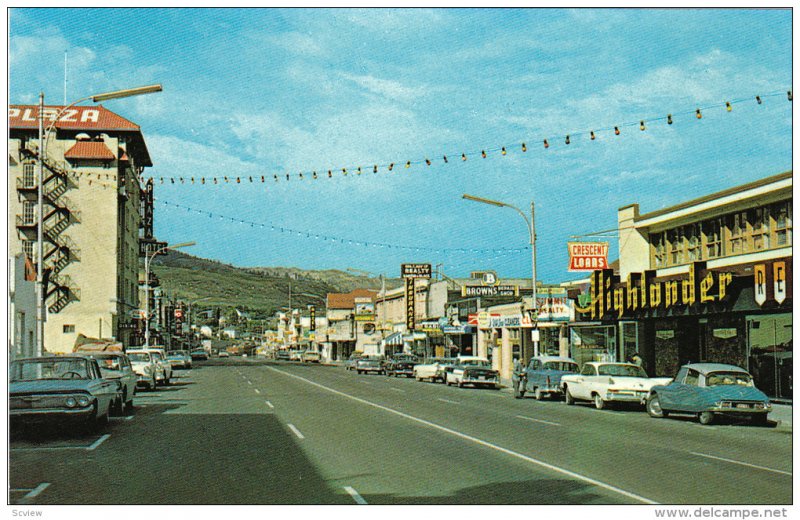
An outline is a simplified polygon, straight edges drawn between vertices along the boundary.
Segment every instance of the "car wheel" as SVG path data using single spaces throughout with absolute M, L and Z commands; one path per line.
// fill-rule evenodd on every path
M 698 419 L 701 425 L 709 425 L 713 423 L 715 418 L 715 413 L 708 411 L 704 411 L 706 412 L 702 412 L 698 415 Z
M 534 392 L 534 396 L 535 400 L 540 401 L 544 399 L 544 395 L 541 389 L 537 387 Z
M 594 398 L 594 402 L 596 409 L 601 410 L 605 408 L 606 404 L 599 394 L 595 394 Z
M 768 418 L 766 413 L 760 413 L 758 414 L 753 414 L 751 417 L 751 424 L 758 426 L 766 426 L 768 423 Z
M 647 412 L 651 417 L 656 418 L 662 418 L 667 416 L 668 414 L 661 408 L 659 396 L 656 394 L 652 394 L 648 399 L 646 403 L 646 408 Z
M 569 390 L 569 386 L 565 386 L 565 401 L 567 405 L 573 405 L 575 404 L 575 400 Z
M 464 387 L 464 383 L 462 381 L 458 381 L 457 384 L 457 385 L 459 388 L 463 388 Z
M 360 374 L 363 372 L 361 370 L 357 370 L 357 374 L 361 375 Z
M 113 416 L 123 416 L 124 414 L 126 403 L 126 394 L 124 393 L 114 404 L 114 409 Z

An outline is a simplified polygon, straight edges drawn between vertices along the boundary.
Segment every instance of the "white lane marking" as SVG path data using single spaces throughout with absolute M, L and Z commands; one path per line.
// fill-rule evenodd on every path
M 270 370 L 286 376 L 295 378 L 335 394 L 394 414 L 480 445 L 520 459 L 553 471 L 619 494 L 641 502 L 654 505 L 659 503 L 633 493 L 563 468 L 558 467 L 553 465 L 480 439 L 408 414 L 345 393 L 325 386 L 297 375 L 285 372 L 273 367 L 266 367 Z
M 391 387 L 388 389 L 395 391 L 403 393 L 405 393 L 405 390 L 400 389 Z
M 458 402 L 445 399 L 441 398 L 438 398 L 436 399 L 442 402 L 459 405 L 460 403 Z
M 105 434 L 102 436 L 96 441 L 93 444 L 86 448 L 87 451 L 93 451 L 109 438 L 110 438 L 111 434 Z
M 46 488 L 50 486 L 50 483 L 45 482 L 40 484 L 35 488 L 25 495 L 23 498 L 28 499 L 33 498 L 37 496 L 43 492 Z
M 303 439 L 305 438 L 304 436 L 292 423 L 286 424 L 299 439 Z
M 353 488 L 349 486 L 345 486 L 344 488 L 347 493 L 351 495 L 355 502 L 360 505 L 364 505 L 368 504 L 366 500 Z
M 269 401 L 265 401 L 266 406 L 267 405 L 272 409 L 274 409 L 275 408 L 273 404 Z
M 255 393 L 260 394 L 260 390 L 258 389 L 254 389 Z
M 780 470 L 765 467 L 747 463 L 740 461 L 719 457 L 711 455 L 694 452 L 688 452 L 697 456 L 713 459 L 726 462 L 745 466 L 770 472 L 772 472 L 789 476 L 792 476 L 792 473 Z
M 561 424 L 559 423 L 552 422 L 533 418 L 517 415 L 514 417 L 527 420 L 546 424 L 556 426 L 561 426 Z
M 252 382 L 249 380 L 247 380 L 247 383 L 250 385 L 252 385 Z

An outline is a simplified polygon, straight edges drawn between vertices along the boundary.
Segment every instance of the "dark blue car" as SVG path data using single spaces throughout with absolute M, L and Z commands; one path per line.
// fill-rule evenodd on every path
M 578 364 L 572 359 L 567 357 L 545 356 L 537 356 L 532 358 L 527 368 L 519 372 L 513 372 L 512 377 L 515 398 L 523 398 L 525 393 L 532 392 L 536 400 L 541 400 L 545 397 L 560 397 L 563 392 L 561 384 L 561 377 L 567 374 L 578 373 Z
M 765 425 L 771 408 L 769 398 L 754 386 L 752 377 L 746 370 L 733 365 L 710 363 L 697 363 L 682 366 L 671 383 L 653 387 L 647 399 L 646 410 L 651 417 L 661 418 L 673 413 L 693 414 L 697 416 L 700 423 L 706 425 L 712 423 L 717 415 L 749 418 L 754 424 Z

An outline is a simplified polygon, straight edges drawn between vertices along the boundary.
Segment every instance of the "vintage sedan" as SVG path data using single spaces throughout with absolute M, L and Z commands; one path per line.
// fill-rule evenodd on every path
M 192 359 L 190 355 L 187 351 L 183 350 L 175 350 L 167 352 L 167 360 L 173 368 L 188 369 L 192 369 Z
M 173 371 L 172 366 L 168 361 L 164 350 L 159 348 L 141 348 L 139 349 L 130 350 L 127 352 L 149 352 L 153 360 L 156 364 L 157 369 L 155 374 L 157 383 L 164 385 L 169 385 L 171 380 Z
M 358 359 L 356 363 L 355 369 L 358 374 L 373 373 L 382 374 L 384 370 L 380 359 L 376 358 L 364 357 L 365 358 Z
M 593 401 L 597 409 L 603 409 L 610 403 L 634 403 L 643 404 L 653 386 L 669 383 L 670 378 L 649 378 L 643 368 L 633 363 L 605 362 L 589 362 L 584 364 L 579 374 L 564 375 L 561 379 L 567 405 L 571 405 L 578 401 Z
M 547 356 L 537 356 L 532 358 L 528 366 L 519 371 L 515 371 L 512 375 L 512 380 L 515 398 L 522 398 L 526 393 L 532 392 L 536 400 L 541 400 L 547 397 L 559 397 L 563 395 L 562 376 L 578 373 L 578 364 L 572 359 L 567 357 Z
M 9 415 L 12 423 L 46 423 L 58 425 L 73 423 L 78 423 L 90 429 L 97 429 L 107 424 L 112 405 L 118 395 L 120 386 L 119 382 L 105 379 L 95 359 L 83 356 L 55 356 L 14 360 L 9 367 Z
M 132 368 L 137 377 L 137 385 L 146 387 L 150 390 L 155 390 L 157 385 L 157 380 L 156 375 L 159 369 L 158 365 L 150 352 L 138 350 L 128 350 L 127 355 L 131 362 Z
M 409 377 L 413 377 L 413 367 L 419 363 L 418 358 L 417 357 L 405 354 L 407 355 L 397 355 L 385 361 L 384 366 L 384 373 L 390 377 L 392 376 L 397 377 L 401 376 Z
M 706 425 L 712 423 L 718 415 L 749 419 L 753 424 L 766 425 L 768 414 L 771 410 L 769 398 L 754 386 L 752 377 L 746 370 L 734 365 L 711 363 L 696 363 L 682 366 L 674 379 L 667 384 L 653 387 L 648 396 L 646 408 L 650 417 L 661 418 L 673 413 L 693 414 L 698 417 L 700 423 Z
M 415 365 L 413 369 L 413 375 L 417 381 L 428 380 L 432 382 L 445 382 L 445 376 L 447 367 L 451 366 L 455 363 L 455 358 L 433 358 L 426 363 Z
M 203 349 L 195 349 L 190 352 L 190 356 L 193 361 L 196 360 L 207 360 L 209 359 L 209 355 L 207 351 Z
M 491 364 L 487 359 L 475 356 L 458 356 L 451 369 L 446 370 L 446 385 L 456 385 L 461 388 L 465 385 L 469 384 L 475 387 L 485 386 L 496 389 L 500 389 L 499 373 L 491 368 Z
M 321 354 L 316 351 L 309 351 L 304 352 L 301 359 L 303 363 L 320 363 L 321 359 Z
M 133 400 L 137 384 L 137 375 L 133 370 L 131 362 L 126 354 L 119 352 L 92 352 L 84 355 L 94 358 L 98 363 L 102 376 L 107 379 L 114 381 L 119 381 L 120 385 L 119 394 L 112 408 L 116 415 L 121 415 L 127 411 L 132 410 L 133 406 Z

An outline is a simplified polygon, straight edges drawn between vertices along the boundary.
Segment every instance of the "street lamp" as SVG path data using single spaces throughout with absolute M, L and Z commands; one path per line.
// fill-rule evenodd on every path
M 526 216 L 524 212 L 517 207 L 507 203 L 466 194 L 462 194 L 462 198 L 468 200 L 500 207 L 507 207 L 515 210 L 524 220 L 528 229 L 530 237 L 531 255 L 531 276 L 532 294 L 533 314 L 532 318 L 533 322 L 533 333 L 532 337 L 534 345 L 534 355 L 538 355 L 539 348 L 538 329 L 536 321 L 537 317 L 538 307 L 536 288 L 536 245 L 535 223 L 534 202 L 531 200 L 530 209 L 530 219 Z
M 151 262 L 155 256 L 164 251 L 171 250 L 195 245 L 197 243 L 192 241 L 193 242 L 186 242 L 168 246 L 161 247 L 145 257 L 145 281 L 146 285 L 145 300 L 145 348 L 148 348 L 150 344 L 150 311 L 149 307 L 150 295 L 150 266 Z
M 45 131 L 44 126 L 44 92 L 40 93 L 39 99 L 38 128 L 39 154 L 37 173 L 38 178 L 37 195 L 37 266 L 36 271 L 37 341 L 37 356 L 41 357 L 44 353 L 44 330 L 45 314 L 44 271 L 43 265 L 44 247 L 43 231 L 44 223 L 44 162 L 46 155 L 46 144 L 52 131 L 65 111 L 81 102 L 91 99 L 95 103 L 102 101 L 158 92 L 162 90 L 161 84 L 134 88 L 93 95 L 81 98 L 62 108 L 56 115 Z

